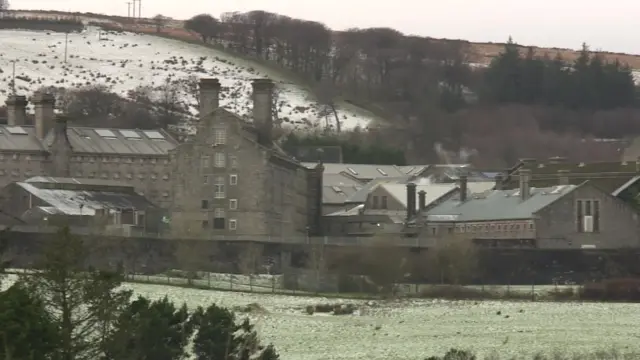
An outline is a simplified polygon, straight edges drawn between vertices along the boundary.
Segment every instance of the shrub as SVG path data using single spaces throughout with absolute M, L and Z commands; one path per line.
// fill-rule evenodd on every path
M 640 279 L 628 278 L 621 278 L 617 279 L 610 279 L 595 283 L 589 283 L 584 285 L 580 290 L 580 297 L 587 300 L 610 301 L 640 301 Z

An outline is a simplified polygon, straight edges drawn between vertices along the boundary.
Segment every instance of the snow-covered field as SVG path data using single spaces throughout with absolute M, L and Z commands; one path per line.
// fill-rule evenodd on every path
M 14 60 L 16 68 L 16 88 L 19 94 L 28 95 L 43 86 L 76 87 L 99 84 L 107 85 L 114 91 L 123 95 L 140 85 L 163 86 L 167 80 L 179 82 L 194 77 L 218 77 L 222 84 L 221 105 L 240 115 L 251 114 L 251 79 L 269 77 L 276 83 L 278 96 L 278 116 L 284 127 L 302 129 L 323 128 L 328 124 L 335 127 L 334 115 L 324 116 L 321 108 L 308 91 L 276 73 L 251 62 L 242 60 L 217 50 L 187 43 L 143 34 L 105 32 L 90 26 L 84 32 L 68 34 L 67 50 L 68 58 L 65 64 L 65 33 L 12 30 L 0 30 L 0 104 L 4 102 L 10 91 Z M 343 129 L 353 128 L 357 126 L 366 127 L 375 116 L 346 104 L 338 104 L 338 113 Z M 197 115 L 197 104 L 193 91 L 183 91 L 181 97 L 193 115 Z
M 156 298 L 167 296 L 173 301 L 186 302 L 189 307 L 214 303 L 229 307 L 236 307 L 256 303 L 265 309 L 267 313 L 250 315 L 264 340 L 275 344 L 283 359 L 292 360 L 349 359 L 383 360 L 402 359 L 423 359 L 429 355 L 441 355 L 451 348 L 470 349 L 481 355 L 497 353 L 503 358 L 530 353 L 562 351 L 583 353 L 594 350 L 616 349 L 623 352 L 640 351 L 640 329 L 636 326 L 640 319 L 640 304 L 566 303 L 525 302 L 414 300 L 382 302 L 343 300 L 198 290 L 156 285 L 127 284 L 123 286 L 132 289 L 138 294 Z M 355 304 L 360 308 L 355 315 L 336 316 L 323 314 L 307 315 L 303 309 L 308 305 L 338 302 Z M 7 286 L 16 276 L 9 276 L 3 283 Z

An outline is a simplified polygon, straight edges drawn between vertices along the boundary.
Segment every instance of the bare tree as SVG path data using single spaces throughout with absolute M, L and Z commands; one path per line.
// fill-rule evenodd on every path
M 249 276 L 249 280 L 250 290 L 253 291 L 253 276 L 256 272 L 258 268 L 261 261 L 264 249 L 262 244 L 255 243 L 242 244 L 242 250 L 239 255 L 238 264 L 240 271 L 245 275 Z
M 390 295 L 394 294 L 396 284 L 404 278 L 408 270 L 407 251 L 389 243 L 394 240 L 384 235 L 381 235 L 372 240 L 372 243 L 364 248 L 362 259 L 362 270 L 367 277 L 378 289 L 379 293 Z
M 156 27 L 156 32 L 159 33 L 161 32 L 163 27 L 167 24 L 169 19 L 166 17 L 160 14 L 156 14 L 152 19 Z
M 10 7 L 9 0 L 0 0 L 0 11 L 4 11 L 9 10 Z
M 338 133 L 340 133 L 342 129 L 342 124 L 339 117 L 336 105 L 336 99 L 338 94 L 334 85 L 327 81 L 324 81 L 316 87 L 315 92 L 317 97 L 319 114 L 322 117 L 326 118 L 333 117 L 335 121 L 335 128 Z M 327 128 L 331 128 L 330 127 L 327 121 Z
M 439 278 L 441 283 L 446 282 L 453 285 L 460 285 L 470 280 L 476 275 L 479 268 L 479 256 L 476 246 L 468 239 L 450 239 L 445 243 L 432 248 L 427 251 L 425 264 L 427 272 L 433 278 Z
M 194 281 L 198 276 L 198 272 L 205 270 L 207 266 L 211 263 L 211 258 L 217 251 L 216 243 L 197 241 L 181 240 L 176 243 L 175 252 L 175 258 L 180 270 L 184 271 L 189 285 L 193 285 Z

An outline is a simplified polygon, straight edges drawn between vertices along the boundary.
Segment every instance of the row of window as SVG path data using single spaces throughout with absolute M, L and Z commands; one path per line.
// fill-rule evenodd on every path
M 236 199 L 230 199 L 229 202 L 229 209 L 232 210 L 237 210 L 238 208 L 238 200 Z M 210 204 L 209 200 L 202 200 L 201 203 L 201 209 L 205 210 L 209 210 Z M 217 209 L 214 209 L 214 216 L 220 211 L 224 211 L 224 209 L 219 208 L 215 208 Z
M 130 180 L 137 179 L 142 180 L 146 179 L 157 180 L 161 178 L 163 180 L 169 180 L 170 178 L 169 174 L 160 175 L 156 173 L 144 174 L 146 173 L 137 173 L 139 174 L 128 173 L 122 174 L 118 172 L 113 173 L 105 172 L 90 172 L 85 175 L 89 178 L 94 178 L 99 177 L 103 179 L 108 179 L 111 177 L 114 179 L 125 179 Z M 76 171 L 74 175 L 75 177 L 80 178 L 84 176 L 81 171 Z
M 488 223 L 486 224 L 461 224 L 453 226 L 447 228 L 447 232 L 450 234 L 454 233 L 477 233 L 500 232 L 516 232 L 526 230 L 534 230 L 534 223 Z M 432 234 L 436 236 L 438 228 L 434 226 L 431 229 Z
M 164 165 L 168 165 L 170 162 L 168 158 L 163 159 L 153 158 L 145 158 L 123 157 L 105 157 L 83 156 L 72 156 L 71 160 L 76 162 L 89 163 L 101 162 L 104 163 L 127 163 L 134 164 L 132 163 L 147 164 L 158 164 L 161 160 Z
M 229 165 L 230 167 L 236 169 L 238 166 L 237 156 L 230 155 L 228 160 L 229 164 L 227 164 L 227 155 L 223 152 L 215 152 L 213 158 L 213 167 L 218 168 L 225 168 Z M 211 161 L 210 156 L 206 155 L 202 155 L 200 158 L 200 166 L 203 170 L 211 167 Z
M 226 197 L 225 186 L 225 176 L 214 176 L 213 182 L 214 192 L 214 198 L 218 199 L 222 199 Z M 229 175 L 229 185 L 233 186 L 237 185 L 238 181 L 238 175 L 234 174 Z M 208 184 L 210 180 L 210 176 L 204 176 L 203 181 L 204 184 Z
M 21 154 L 17 153 L 11 154 L 1 154 L 0 152 L 0 161 L 4 161 L 5 159 L 9 159 L 9 158 L 15 161 L 21 160 L 22 159 Z M 26 161 L 37 160 L 42 160 L 42 158 L 38 156 L 35 160 L 32 156 L 33 155 L 22 155 Z
M 20 177 L 21 172 L 18 168 L 14 170 L 0 170 L 0 176 L 10 175 L 14 177 Z M 24 177 L 30 177 L 35 176 L 34 172 L 28 170 L 24 172 Z M 40 175 L 44 175 L 44 171 L 40 169 Z

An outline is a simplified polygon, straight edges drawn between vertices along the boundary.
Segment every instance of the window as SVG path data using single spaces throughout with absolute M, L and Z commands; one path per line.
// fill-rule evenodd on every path
M 206 176 L 203 176 L 203 184 L 207 184 L 208 182 L 208 176 L 204 175 Z
M 214 155 L 214 166 L 218 168 L 222 168 L 226 167 L 225 154 L 221 152 L 216 152 Z
M 576 228 L 577 232 L 582 233 L 599 232 L 601 227 L 600 224 L 600 200 L 576 200 Z
M 208 200 L 202 200 L 201 203 L 201 208 L 203 209 L 207 209 L 209 208 L 209 204 Z
M 207 220 L 203 220 L 202 223 L 202 227 L 203 229 L 207 229 L 209 226 L 209 222 Z
M 216 128 L 214 131 L 214 145 L 224 145 L 226 142 L 227 133 L 226 135 L 226 129 L 222 128 Z
M 236 199 L 230 199 L 229 206 L 230 209 L 232 210 L 236 210 L 238 207 L 238 200 Z
M 226 222 L 224 209 L 217 208 L 214 212 L 214 226 L 213 224 L 214 229 L 225 229 L 225 222 Z
M 210 159 L 209 156 L 203 155 L 200 159 L 201 163 L 200 167 L 204 169 L 204 168 L 208 168 L 210 163 Z
M 164 174 L 163 177 L 164 180 L 169 180 L 169 175 L 168 174 Z
M 222 176 L 216 176 L 214 186 L 214 197 L 217 199 L 225 198 L 225 178 Z
M 381 199 L 381 208 L 383 209 L 387 209 L 387 196 L 382 196 Z
M 378 207 L 378 196 L 373 196 L 372 199 L 372 209 L 377 209 Z
M 237 228 L 237 220 L 235 219 L 230 219 L 229 222 L 229 230 L 236 230 Z
M 437 228 L 435 227 L 431 227 L 432 235 L 436 235 L 437 231 Z
M 234 175 L 230 175 L 230 185 L 237 185 L 238 177 L 237 175 L 233 174 Z
M 230 164 L 231 168 L 236 169 L 238 166 L 238 161 L 236 156 L 231 156 L 229 157 L 230 161 Z

